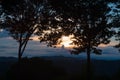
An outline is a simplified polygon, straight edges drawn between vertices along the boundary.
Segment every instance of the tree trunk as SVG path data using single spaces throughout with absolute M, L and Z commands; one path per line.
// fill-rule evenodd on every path
M 20 77 L 21 73 L 21 62 L 22 58 L 21 54 L 22 46 L 21 42 L 19 42 L 18 53 L 18 66 L 17 64 L 18 69 L 17 80 L 19 80 L 19 79 L 21 76 Z
M 87 80 L 91 80 L 91 64 L 90 51 L 91 51 L 90 48 L 90 42 L 89 45 L 87 49 Z
M 21 56 L 22 56 L 24 52 L 28 42 L 28 39 L 22 46 L 21 52 Z
M 21 53 L 22 46 L 20 41 L 19 43 L 18 54 L 18 64 L 20 64 L 22 58 Z

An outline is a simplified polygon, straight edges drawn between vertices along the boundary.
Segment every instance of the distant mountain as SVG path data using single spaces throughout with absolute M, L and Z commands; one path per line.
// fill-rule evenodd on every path
M 80 73 L 84 70 L 82 69 L 86 69 L 83 67 L 85 65 L 86 61 L 85 59 L 73 58 L 69 57 L 57 56 L 48 57 L 44 56 L 46 57 L 39 57 L 47 60 L 51 60 L 55 66 L 58 66 L 64 68 L 68 73 L 69 74 L 73 74 Z M 101 60 L 92 60 L 92 66 L 93 64 L 92 69 L 94 71 L 94 75 L 105 76 L 111 76 L 115 74 L 119 71 L 120 73 L 120 61 L 118 60 L 114 61 L 116 60 L 113 61 Z M 0 57 L 0 75 L 4 74 L 10 67 L 13 63 L 14 64 L 17 60 L 17 58 L 11 57 Z

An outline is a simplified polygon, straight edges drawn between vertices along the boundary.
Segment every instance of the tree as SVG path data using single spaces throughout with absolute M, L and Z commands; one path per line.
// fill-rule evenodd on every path
M 118 2 L 114 2 L 110 4 L 113 5 L 113 7 L 111 7 L 111 11 L 112 13 L 107 16 L 111 19 L 111 21 L 110 24 L 113 26 L 114 29 L 115 29 L 116 33 L 114 37 L 115 37 L 115 40 L 118 41 L 118 44 L 113 47 L 118 48 L 119 51 L 120 51 L 120 19 L 119 18 L 120 18 L 120 2 L 119 1 Z M 114 8 L 113 8 L 114 7 Z
M 97 47 L 101 44 L 107 44 L 110 42 L 110 38 L 112 37 L 114 32 L 111 28 L 111 25 L 109 25 L 107 16 L 106 15 L 109 11 L 110 10 L 108 6 L 107 5 L 109 1 L 101 0 L 49 0 L 49 2 L 53 8 L 56 12 L 56 16 L 53 16 L 55 21 L 53 23 L 51 20 L 51 24 L 48 25 L 51 27 L 53 27 L 55 31 L 52 31 L 52 33 L 47 34 L 46 37 L 42 38 L 44 39 L 50 43 L 52 45 L 59 42 L 57 42 L 57 39 L 59 39 L 61 35 L 70 35 L 70 34 L 74 35 L 73 44 L 77 46 L 78 47 L 75 47 L 73 51 L 70 52 L 73 54 L 78 54 L 81 52 L 86 52 L 87 54 L 87 76 L 88 80 L 90 80 L 90 65 L 91 59 L 90 54 L 92 53 L 101 54 L 101 50 Z M 52 26 L 57 26 L 55 28 Z M 56 37 L 53 37 L 54 36 Z
M 4 20 L 4 29 L 8 31 L 9 31 L 10 35 L 17 41 L 19 45 L 18 50 L 18 61 L 20 61 L 22 57 L 24 51 L 29 40 L 32 35 L 36 31 L 38 26 L 40 26 L 40 19 L 43 9 L 44 6 L 43 5 L 45 2 L 42 0 L 38 1 L 40 0 L 33 0 L 35 1 L 31 0 L 3 0 L 2 2 L 2 6 L 4 10 L 4 12 L 6 16 Z M 42 29 L 44 28 L 40 27 L 42 31 Z
M 116 36 L 114 37 L 116 37 L 116 41 L 118 41 L 118 44 L 116 45 L 115 46 L 116 49 L 117 47 L 120 53 L 120 29 L 119 27 L 117 34 L 116 32 Z
M 4 16 L 4 13 L 2 8 L 1 1 L 0 2 L 0 31 L 2 29 L 2 25 Z

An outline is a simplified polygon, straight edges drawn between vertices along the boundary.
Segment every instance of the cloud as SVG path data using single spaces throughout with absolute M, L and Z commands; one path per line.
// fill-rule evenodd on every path
M 111 46 L 107 47 L 106 47 L 102 49 L 103 54 L 119 54 L 119 53 L 118 49 L 115 48 Z
M 45 43 L 41 43 L 38 41 L 29 41 L 23 56 L 31 57 L 34 56 L 62 56 L 73 57 L 82 58 L 80 57 L 86 58 L 86 53 L 82 53 L 78 55 L 71 55 L 67 49 L 65 49 L 57 48 L 47 47 Z M 3 37 L 5 38 L 0 38 L 0 56 L 4 56 L 8 57 L 9 56 L 16 57 L 19 55 L 17 54 L 18 48 L 18 43 L 10 37 Z M 103 53 L 104 54 L 100 55 L 91 54 L 91 57 L 94 59 L 109 60 L 120 60 L 120 54 L 117 49 L 116 49 L 112 47 L 109 46 L 105 47 L 101 47 L 102 51 L 103 49 Z

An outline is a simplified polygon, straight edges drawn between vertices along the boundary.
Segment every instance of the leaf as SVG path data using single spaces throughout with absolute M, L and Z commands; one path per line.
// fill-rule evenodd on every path
M 96 55 L 101 55 L 102 54 L 102 50 L 101 49 L 93 48 L 93 53 L 98 54 Z

